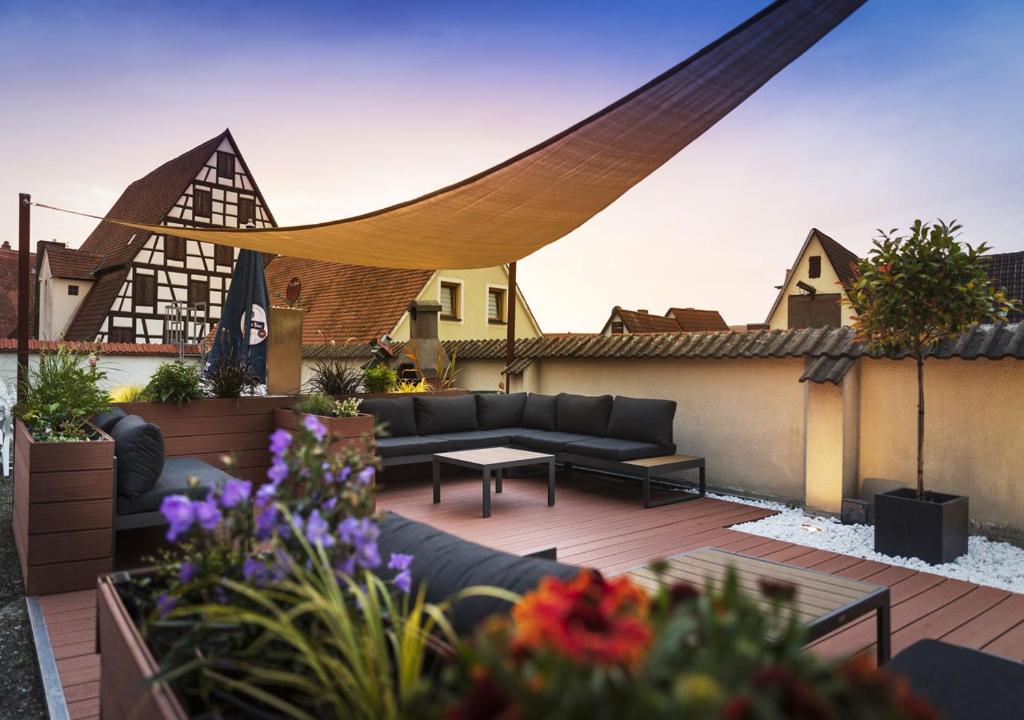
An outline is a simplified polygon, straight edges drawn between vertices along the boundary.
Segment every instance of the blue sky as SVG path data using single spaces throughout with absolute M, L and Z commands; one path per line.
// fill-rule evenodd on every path
M 329 3 L 123 3 L 0 2 L 0 222 L 5 240 L 16 241 L 15 194 L 25 190 L 41 201 L 103 213 L 129 181 L 230 126 L 275 215 L 283 225 L 334 219 L 404 200 L 486 168 L 566 127 L 679 62 L 765 5 L 754 1 Z M 520 264 L 520 282 L 545 331 L 597 331 L 614 304 L 663 312 L 669 305 L 717 308 L 733 323 L 762 321 L 807 231 L 814 225 L 860 253 L 869 246 L 875 227 L 907 226 L 917 216 L 961 219 L 969 241 L 990 243 L 999 251 L 1024 250 L 1020 226 L 1024 194 L 1024 2 L 870 0 L 862 9 L 691 146 L 590 223 Z M 91 222 L 37 210 L 32 235 L 79 244 L 92 228 Z

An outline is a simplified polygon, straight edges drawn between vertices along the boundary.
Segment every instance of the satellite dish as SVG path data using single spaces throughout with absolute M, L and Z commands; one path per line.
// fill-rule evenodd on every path
M 286 299 L 290 305 L 295 305 L 297 302 L 301 293 L 301 282 L 298 277 L 293 277 L 289 282 L 286 289 Z

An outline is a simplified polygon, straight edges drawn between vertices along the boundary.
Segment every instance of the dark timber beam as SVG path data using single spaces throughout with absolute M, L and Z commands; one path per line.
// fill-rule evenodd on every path
M 512 364 L 515 358 L 515 332 L 517 287 L 516 274 L 516 262 L 511 262 L 508 267 L 509 285 L 507 295 L 507 331 L 505 361 L 506 368 Z M 510 393 L 510 376 L 505 375 L 505 393 Z
M 19 237 L 17 343 L 17 374 L 18 384 L 17 391 L 18 401 L 22 399 L 23 385 L 27 378 L 29 351 L 29 301 L 31 289 L 30 282 L 30 261 L 29 257 L 30 239 L 30 211 L 31 195 L 21 192 L 18 203 Z

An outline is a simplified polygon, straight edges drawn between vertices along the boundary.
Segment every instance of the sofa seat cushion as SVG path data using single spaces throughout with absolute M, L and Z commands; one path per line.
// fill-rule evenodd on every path
M 578 574 L 579 568 L 540 558 L 516 556 L 476 544 L 432 527 L 388 512 L 381 522 L 381 531 L 378 546 L 383 563 L 387 563 L 391 553 L 413 554 L 414 558 L 410 569 L 414 586 L 412 592 L 414 597 L 420 583 L 425 584 L 426 602 L 439 603 L 466 587 L 477 585 L 497 586 L 522 594 L 535 588 L 543 577 L 552 575 L 568 581 Z M 469 633 L 491 614 L 509 611 L 510 605 L 502 600 L 484 597 L 471 597 L 455 603 L 451 617 L 454 628 L 459 634 Z M 390 577 L 389 571 L 384 571 L 385 577 Z
M 562 451 L 566 444 L 594 439 L 592 436 L 554 431 L 543 431 L 526 428 L 513 430 L 513 444 L 530 450 L 549 453 L 556 453 Z
M 413 455 L 430 454 L 446 451 L 450 449 L 448 442 L 437 438 L 425 436 L 406 436 L 404 437 L 385 437 L 376 439 L 376 451 L 378 456 L 382 458 L 397 457 L 403 457 Z
M 450 396 L 428 396 L 422 397 L 418 395 L 413 397 L 418 434 L 425 435 L 471 431 L 477 429 L 477 403 L 473 394 Z
M 384 426 L 381 432 L 383 437 L 401 437 L 418 435 L 417 430 L 413 400 L 410 396 L 394 398 L 369 398 L 361 401 L 359 411 L 375 417 L 375 424 Z
M 527 398 L 526 393 L 516 393 L 510 394 L 495 393 L 491 394 L 476 394 L 478 429 L 482 430 L 504 428 L 519 427 L 522 423 L 522 417 Z
M 511 444 L 512 436 L 509 429 L 492 429 L 490 430 L 480 430 L 456 433 L 439 434 L 427 436 L 431 439 L 443 440 L 448 443 L 448 449 L 453 451 L 460 450 L 505 446 Z
M 617 395 L 613 403 L 607 435 L 616 438 L 663 445 L 673 444 L 673 422 L 677 406 L 676 401 L 655 399 L 640 399 Z
M 119 420 L 112 427 L 109 433 L 115 444 L 118 495 L 133 498 L 140 497 L 154 488 L 160 478 L 165 462 L 165 449 L 163 436 L 157 426 L 147 422 L 137 415 L 130 415 Z
M 230 479 L 230 475 L 222 470 L 195 458 L 184 457 L 167 459 L 157 482 L 149 491 L 135 498 L 129 498 L 119 495 L 117 499 L 117 515 L 129 515 L 139 513 L 158 511 L 164 498 L 171 495 L 181 494 L 196 499 L 204 499 L 209 491 Z M 189 477 L 195 477 L 197 481 L 196 487 L 190 487 Z
M 557 431 L 557 396 L 530 393 L 525 401 L 522 416 L 522 427 L 539 430 L 550 431 Z
M 611 395 L 587 396 L 562 393 L 557 396 L 557 428 L 560 432 L 581 434 L 602 437 L 606 435 L 612 409 L 613 399 Z
M 604 459 L 620 461 L 633 460 L 641 458 L 656 457 L 675 454 L 675 445 L 661 445 L 614 438 L 595 438 L 590 440 L 568 443 L 564 448 L 564 452 Z

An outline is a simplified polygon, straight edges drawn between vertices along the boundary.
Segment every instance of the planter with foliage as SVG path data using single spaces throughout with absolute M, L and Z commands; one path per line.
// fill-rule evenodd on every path
M 356 398 L 335 399 L 322 394 L 312 394 L 299 401 L 291 408 L 278 408 L 273 411 L 274 426 L 294 433 L 305 427 L 311 417 L 324 426 L 332 439 L 331 450 L 335 452 L 355 451 L 360 452 L 373 451 L 372 441 L 374 434 L 374 417 L 358 411 L 360 400 Z
M 994 287 L 985 270 L 983 256 L 988 249 L 984 243 L 975 247 L 957 240 L 961 225 L 944 223 L 928 224 L 916 219 L 908 236 L 896 236 L 896 229 L 881 233 L 867 257 L 859 261 L 859 272 L 850 296 L 856 316 L 855 326 L 859 339 L 875 352 L 895 357 L 911 356 L 916 362 L 918 403 L 917 414 L 916 490 L 902 488 L 875 496 L 875 551 L 894 556 L 916 557 L 933 564 L 947 563 L 967 552 L 969 524 L 968 498 L 925 490 L 924 477 L 925 409 L 924 367 L 926 354 L 940 341 L 963 334 L 976 323 L 1005 321 L 1013 307 L 1002 290 Z
M 16 413 L 13 530 L 26 591 L 30 596 L 94 588 L 97 576 L 112 568 L 111 538 L 114 485 L 114 442 L 88 420 L 108 407 L 107 395 L 98 385 L 105 377 L 94 354 L 85 355 L 61 346 L 55 353 L 42 352 L 38 368 L 30 369 Z

